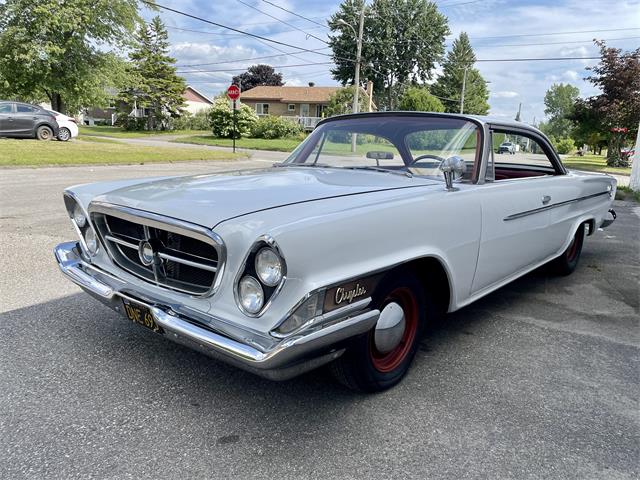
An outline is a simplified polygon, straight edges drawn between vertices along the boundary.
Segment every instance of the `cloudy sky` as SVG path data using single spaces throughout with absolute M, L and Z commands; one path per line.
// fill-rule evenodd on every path
M 329 72 L 330 51 L 321 40 L 327 37 L 326 19 L 339 8 L 340 0 L 157 0 L 158 4 L 287 44 L 316 52 L 300 51 L 288 46 L 272 44 L 165 10 L 159 12 L 169 31 L 173 55 L 178 61 L 179 70 L 189 83 L 207 95 L 213 96 L 227 87 L 232 77 L 255 63 L 268 63 L 279 68 L 287 85 L 305 85 L 312 80 L 319 86 L 336 85 Z M 451 34 L 446 47 L 462 31 L 468 32 L 478 60 L 525 58 L 574 57 L 593 57 L 599 54 L 591 39 L 606 39 L 608 45 L 630 50 L 640 46 L 640 1 L 569 0 L 512 1 L 502 0 L 437 0 L 440 10 L 448 17 Z M 522 102 L 522 119 L 527 122 L 539 121 L 544 115 L 543 97 L 546 90 L 555 82 L 571 83 L 579 88 L 583 96 L 592 95 L 597 91 L 583 79 L 589 74 L 584 68 L 597 62 L 593 60 L 566 60 L 556 61 L 479 62 L 475 65 L 489 82 L 491 115 L 513 117 Z M 272 3 L 312 20 L 308 21 L 277 8 Z M 155 13 L 147 11 L 144 17 L 151 18 Z M 267 57 L 257 60 L 248 60 L 256 57 Z M 284 20 L 288 26 L 275 19 Z

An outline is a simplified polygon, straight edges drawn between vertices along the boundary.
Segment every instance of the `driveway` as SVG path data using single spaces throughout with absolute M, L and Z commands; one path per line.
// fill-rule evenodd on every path
M 214 361 L 135 326 L 87 296 L 61 276 L 51 254 L 54 244 L 76 237 L 63 208 L 61 189 L 74 183 L 149 175 L 196 173 L 262 164 L 253 160 L 228 164 L 197 163 L 0 170 L 0 465 L 0 478 L 209 478 L 348 478 L 635 479 L 640 476 L 639 356 L 640 206 L 616 201 L 617 222 L 586 240 L 580 266 L 572 276 L 560 278 L 536 271 L 453 315 L 423 339 L 416 361 L 407 378 L 396 388 L 378 395 L 358 395 L 337 386 L 323 370 L 283 383 L 272 383 Z

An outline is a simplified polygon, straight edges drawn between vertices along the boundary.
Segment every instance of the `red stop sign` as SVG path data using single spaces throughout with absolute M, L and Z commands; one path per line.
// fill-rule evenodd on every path
M 235 101 L 236 100 L 241 97 L 240 96 L 240 89 L 237 85 L 232 85 L 228 87 L 227 91 L 227 95 L 230 99 Z

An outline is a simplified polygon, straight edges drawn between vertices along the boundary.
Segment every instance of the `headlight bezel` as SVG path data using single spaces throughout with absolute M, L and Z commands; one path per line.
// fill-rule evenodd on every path
M 287 266 L 285 258 L 279 246 L 273 237 L 265 234 L 256 239 L 247 253 L 242 262 L 234 280 L 234 293 L 236 304 L 240 311 L 247 316 L 255 318 L 262 316 L 273 302 L 285 284 L 287 276 Z M 258 253 L 265 248 L 271 249 L 278 256 L 281 266 L 281 277 L 277 283 L 270 285 L 263 282 L 257 272 L 256 262 Z M 264 302 L 261 309 L 257 312 L 251 312 L 246 310 L 243 306 L 240 295 L 239 283 L 247 275 L 251 276 L 261 284 L 264 294 Z
M 64 191 L 64 200 L 68 215 L 75 230 L 78 236 L 79 242 L 82 252 L 87 259 L 90 259 L 98 254 L 100 250 L 100 242 L 96 233 L 91 223 L 89 215 L 87 211 L 82 205 L 76 195 L 69 191 Z M 95 250 L 88 247 L 86 239 L 86 235 L 90 230 L 95 239 Z M 79 209 L 85 220 L 82 226 L 79 225 L 76 219 L 76 211 Z

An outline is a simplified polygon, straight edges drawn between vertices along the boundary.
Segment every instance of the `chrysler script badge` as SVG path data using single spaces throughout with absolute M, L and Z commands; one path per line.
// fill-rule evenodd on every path
M 357 282 L 354 287 L 349 289 L 348 290 L 342 287 L 337 288 L 335 294 L 335 304 L 338 305 L 346 301 L 350 304 L 353 300 L 366 294 L 367 290 L 364 286 Z

